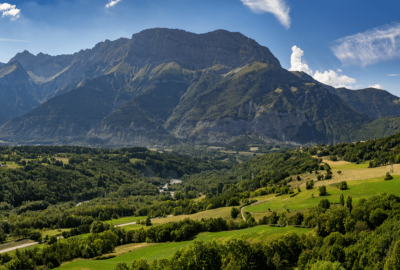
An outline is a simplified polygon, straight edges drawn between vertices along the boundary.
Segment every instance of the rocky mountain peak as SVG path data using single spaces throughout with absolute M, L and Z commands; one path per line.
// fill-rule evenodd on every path
M 278 59 L 272 54 L 268 48 L 260 45 L 253 40 L 239 33 L 235 33 L 223 30 L 218 30 L 203 34 L 197 34 L 188 32 L 183 30 L 160 28 L 155 28 L 142 31 L 132 36 L 132 42 L 129 54 L 129 62 L 135 62 L 140 65 L 150 64 L 155 65 L 162 63 L 175 62 L 183 67 L 194 70 L 207 68 L 217 64 L 224 65 L 230 67 L 238 67 L 256 61 L 267 61 L 281 67 Z

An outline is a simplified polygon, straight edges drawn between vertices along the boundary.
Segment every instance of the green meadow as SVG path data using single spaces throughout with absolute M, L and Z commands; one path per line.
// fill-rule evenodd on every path
M 266 212 L 270 209 L 271 211 L 276 210 L 280 210 L 286 208 L 292 211 L 303 210 L 318 205 L 320 200 L 324 199 L 328 199 L 332 202 L 339 202 L 340 195 L 342 194 L 346 197 L 351 195 L 353 199 L 353 203 L 357 202 L 359 199 L 371 197 L 380 193 L 393 193 L 400 196 L 400 176 L 395 176 L 391 181 L 384 181 L 383 178 L 376 178 L 365 180 L 351 181 L 347 181 L 348 186 L 348 190 L 339 190 L 331 186 L 327 186 L 328 196 L 319 197 L 318 187 L 311 190 L 302 189 L 302 191 L 292 198 L 290 195 L 284 195 L 276 197 L 273 197 L 269 200 L 260 204 L 246 207 L 246 211 L 255 213 Z
M 176 251 L 192 243 L 194 241 L 187 241 L 183 242 L 173 242 L 150 245 L 122 255 L 106 260 L 80 260 L 65 264 L 56 269 L 82 270 L 97 269 L 112 270 L 118 262 L 124 262 L 130 265 L 133 260 L 144 258 L 150 261 L 162 258 L 171 258 Z M 293 232 L 300 234 L 310 232 L 312 229 L 287 227 L 282 228 L 265 226 L 258 226 L 242 230 L 211 233 L 201 233 L 194 239 L 198 240 L 209 241 L 215 240 L 220 242 L 235 239 L 242 239 L 248 241 L 269 241 L 277 238 L 285 234 Z

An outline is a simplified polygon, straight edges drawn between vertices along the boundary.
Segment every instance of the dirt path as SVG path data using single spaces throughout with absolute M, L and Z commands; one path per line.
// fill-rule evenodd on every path
M 34 243 L 23 244 L 23 245 L 18 246 L 6 249 L 0 251 L 0 254 L 5 253 L 16 250 L 16 249 L 20 249 L 24 248 L 38 244 L 39 244 L 38 242 L 34 242 Z
M 129 222 L 131 223 L 126 223 L 122 224 L 114 225 L 114 227 L 121 227 L 125 226 L 132 225 L 136 224 L 136 222 Z M 156 220 L 161 218 L 153 218 L 150 220 Z M 170 215 L 165 218 L 173 217 L 173 215 Z

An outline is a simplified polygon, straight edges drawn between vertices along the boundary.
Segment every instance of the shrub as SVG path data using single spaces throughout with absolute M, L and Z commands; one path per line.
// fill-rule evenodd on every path
M 235 219 L 240 214 L 240 210 L 238 208 L 232 207 L 231 212 L 231 217 Z
M 51 236 L 49 239 L 48 244 L 51 245 L 57 242 L 57 238 L 55 236 Z
M 389 174 L 391 173 L 387 172 L 385 177 L 384 180 L 390 180 L 394 178 Z
M 342 190 L 347 190 L 348 189 L 347 182 L 346 181 L 342 181 L 339 185 L 339 189 Z
M 326 186 L 323 186 L 319 187 L 319 196 L 326 196 L 327 195 Z
M 40 241 L 42 238 L 42 233 L 41 235 L 40 231 L 32 231 L 29 236 L 30 239 L 36 241 Z

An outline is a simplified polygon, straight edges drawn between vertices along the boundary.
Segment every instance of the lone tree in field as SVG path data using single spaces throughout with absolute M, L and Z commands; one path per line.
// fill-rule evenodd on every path
M 323 186 L 319 187 L 319 196 L 326 196 L 327 195 L 326 186 Z
M 384 180 L 390 180 L 394 178 L 389 174 L 391 173 L 387 172 L 385 177 Z
M 340 176 L 342 172 L 340 171 L 337 172 L 339 175 Z
M 347 182 L 346 181 L 342 181 L 339 185 L 339 189 L 342 190 L 347 190 L 348 189 Z

